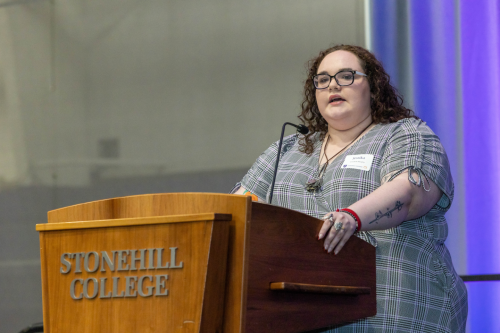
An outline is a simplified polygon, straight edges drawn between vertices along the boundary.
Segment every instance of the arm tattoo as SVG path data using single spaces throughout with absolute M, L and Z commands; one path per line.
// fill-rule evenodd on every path
M 383 212 L 379 210 L 379 211 L 375 213 L 375 219 L 368 223 L 370 224 L 374 223 L 374 222 L 378 224 L 378 222 L 376 222 L 385 216 L 386 216 L 389 218 L 391 218 L 394 211 L 400 211 L 402 208 L 404 204 L 399 201 L 398 200 L 395 204 L 395 206 L 391 211 L 388 207 L 387 210 L 385 213 L 381 213 Z

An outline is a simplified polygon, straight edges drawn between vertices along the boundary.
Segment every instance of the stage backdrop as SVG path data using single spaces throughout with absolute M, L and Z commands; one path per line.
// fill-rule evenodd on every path
M 425 120 L 441 139 L 450 159 L 455 185 L 455 201 L 447 216 L 450 231 L 447 245 L 452 253 L 455 266 L 459 274 L 500 274 L 499 252 L 500 248 L 500 220 L 498 213 L 500 192 L 500 3 L 496 0 L 414 0 L 408 1 L 378 0 L 371 2 L 372 41 L 370 46 L 372 50 L 382 61 L 390 73 L 393 81 L 405 96 L 405 104 L 415 110 L 418 116 Z M 469 332 L 500 332 L 500 322 L 496 317 L 500 310 L 500 282 L 468 282 L 469 306 L 468 328 Z

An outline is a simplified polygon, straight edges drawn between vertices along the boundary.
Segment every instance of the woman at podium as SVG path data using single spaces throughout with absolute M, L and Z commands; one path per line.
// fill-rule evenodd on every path
M 350 237 L 358 237 L 376 246 L 377 284 L 377 315 L 345 325 L 329 328 L 326 332 L 465 332 L 467 312 L 467 291 L 454 269 L 450 255 L 444 243 L 447 236 L 447 224 L 444 215 L 452 203 L 454 188 L 447 157 L 439 139 L 427 125 L 402 104 L 402 98 L 390 83 L 388 75 L 378 60 L 367 50 L 357 46 L 339 45 L 323 51 L 309 62 L 308 76 L 305 82 L 302 109 L 299 119 L 308 127 L 310 133 L 290 135 L 284 139 L 272 199 L 273 204 L 299 211 L 325 221 L 317 238 L 329 253 L 336 256 Z M 277 141 L 261 155 L 233 191 L 237 194 L 249 193 L 268 203 L 278 149 Z

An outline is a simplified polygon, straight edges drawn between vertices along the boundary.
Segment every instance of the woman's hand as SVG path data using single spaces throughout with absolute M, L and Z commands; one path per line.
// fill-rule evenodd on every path
M 324 222 L 318 235 L 318 240 L 324 239 L 324 249 L 330 254 L 333 250 L 335 255 L 341 250 L 347 241 L 353 234 L 356 229 L 356 222 L 352 216 L 342 212 L 331 212 L 323 216 Z

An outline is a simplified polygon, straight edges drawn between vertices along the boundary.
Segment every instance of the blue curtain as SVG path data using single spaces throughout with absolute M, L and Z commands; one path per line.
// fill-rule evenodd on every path
M 460 0 L 460 11 L 462 95 L 463 107 L 464 166 L 466 179 L 466 215 L 468 274 L 500 274 L 500 138 L 500 2 L 496 0 L 481 1 L 473 0 Z M 500 332 L 500 321 L 498 317 L 500 310 L 500 281 L 490 283 L 475 283 L 469 285 L 470 325 L 472 332 Z M 480 227 L 486 222 L 485 228 Z
M 449 231 L 447 245 L 452 255 L 456 269 L 461 274 L 500 274 L 500 0 L 411 0 L 407 1 L 389 0 L 372 0 L 371 5 L 372 50 L 383 63 L 391 76 L 391 80 L 407 98 L 406 104 L 416 112 L 440 137 L 450 159 L 455 185 L 455 200 L 447 216 Z M 497 317 L 500 312 L 500 282 L 476 282 L 467 284 L 469 295 L 469 311 L 468 326 L 470 332 L 500 332 L 500 321 Z

